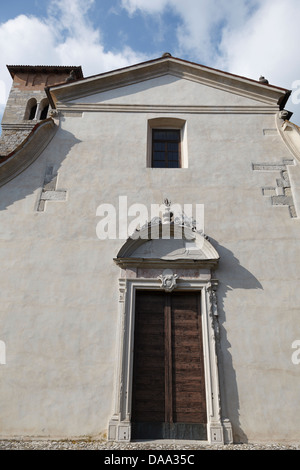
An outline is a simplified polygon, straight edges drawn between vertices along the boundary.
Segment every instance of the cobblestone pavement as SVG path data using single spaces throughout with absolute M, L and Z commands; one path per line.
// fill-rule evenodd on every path
M 292 444 L 271 443 L 273 444 L 242 444 L 216 445 L 212 445 L 196 442 L 187 441 L 183 442 L 173 441 L 163 442 L 161 441 L 121 443 L 103 441 L 99 440 L 26 440 L 20 439 L 18 440 L 0 440 L 0 450 L 85 450 L 132 451 L 141 450 L 145 451 L 152 450 L 158 451 L 169 450 L 181 450 L 186 451 L 197 450 L 264 450 L 300 450 L 300 443 L 291 445 Z

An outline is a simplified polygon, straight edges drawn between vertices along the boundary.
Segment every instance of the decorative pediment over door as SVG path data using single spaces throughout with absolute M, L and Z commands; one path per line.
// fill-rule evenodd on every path
M 133 267 L 160 267 L 170 265 L 183 268 L 216 268 L 219 260 L 219 255 L 206 236 L 185 225 L 178 225 L 174 223 L 166 224 L 148 225 L 128 239 L 119 252 L 114 261 L 122 268 Z

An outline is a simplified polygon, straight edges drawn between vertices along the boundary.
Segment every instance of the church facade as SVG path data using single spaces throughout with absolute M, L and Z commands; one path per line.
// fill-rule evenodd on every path
M 0 331 L 0 438 L 25 437 L 64 438 L 105 438 L 114 442 L 147 439 L 193 439 L 218 444 L 236 442 L 292 442 L 300 439 L 300 409 L 298 397 L 300 365 L 299 290 L 300 266 L 299 222 L 300 210 L 300 133 L 286 108 L 291 91 L 268 83 L 266 79 L 251 80 L 163 54 L 159 59 L 85 78 L 80 67 L 8 66 L 13 82 L 3 119 L 0 143 L 0 227 L 1 286 Z

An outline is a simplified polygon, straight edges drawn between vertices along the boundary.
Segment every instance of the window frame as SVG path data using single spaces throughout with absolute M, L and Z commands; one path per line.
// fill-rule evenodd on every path
M 181 148 L 182 134 L 180 129 L 171 128 L 164 128 L 160 127 L 158 128 L 152 128 L 152 159 L 151 163 L 153 168 L 181 168 Z M 165 160 L 164 158 L 165 166 L 161 167 L 159 166 L 155 166 L 154 153 L 155 152 L 154 145 L 156 143 L 164 143 L 164 151 Z M 178 158 L 176 161 L 179 165 L 174 167 L 167 165 L 173 161 L 169 158 L 169 154 L 168 145 L 169 143 L 177 144 L 177 148 Z M 178 140 L 165 139 L 161 139 L 155 138 L 154 134 L 159 131 L 174 132 L 178 133 Z
M 147 123 L 148 127 L 147 132 L 147 159 L 146 164 L 147 168 L 151 168 L 157 170 L 177 170 L 183 168 L 188 168 L 187 136 L 187 125 L 186 120 L 178 118 L 170 117 L 160 117 L 148 119 Z M 176 130 L 180 131 L 179 154 L 179 166 L 175 168 L 161 167 L 153 167 L 153 130 Z

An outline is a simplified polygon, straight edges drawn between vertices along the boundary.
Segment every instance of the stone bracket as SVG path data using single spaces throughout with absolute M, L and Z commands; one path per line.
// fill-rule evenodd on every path
M 253 171 L 276 171 L 280 173 L 280 178 L 276 178 L 276 184 L 273 186 L 268 186 L 262 187 L 262 192 L 263 196 L 267 196 L 271 197 L 271 202 L 273 206 L 287 206 L 289 210 L 290 216 L 292 218 L 296 218 L 297 215 L 293 198 L 291 186 L 287 168 L 288 165 L 294 165 L 294 159 L 284 159 L 282 163 L 266 163 L 252 164 Z
M 45 210 L 45 205 L 46 201 L 66 201 L 67 191 L 65 190 L 56 190 L 57 180 L 58 175 L 54 171 L 53 166 L 48 166 L 46 172 L 43 187 L 40 196 L 37 207 L 37 211 L 41 212 Z

